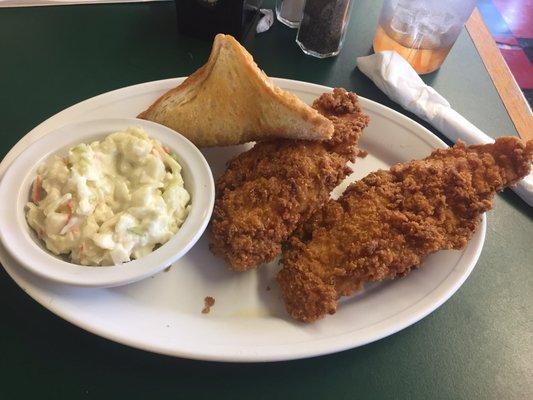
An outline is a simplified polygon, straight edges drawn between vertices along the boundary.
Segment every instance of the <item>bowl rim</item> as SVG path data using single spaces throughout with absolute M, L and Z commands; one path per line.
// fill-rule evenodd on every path
M 12 256 L 27 269 L 41 277 L 65 284 L 84 287 L 109 287 L 123 285 L 141 280 L 157 273 L 169 266 L 189 251 L 205 231 L 213 210 L 215 195 L 214 181 L 211 170 L 204 156 L 196 146 L 182 135 L 169 128 L 154 122 L 132 118 L 104 118 L 66 124 L 49 132 L 25 149 L 11 164 L 0 183 L 0 195 L 3 200 L 0 206 L 0 240 Z M 149 137 L 157 140 L 172 150 L 176 155 L 184 173 L 195 177 L 185 182 L 191 194 L 191 208 L 185 221 L 176 234 L 160 247 L 140 259 L 113 266 L 84 266 L 68 262 L 46 251 L 43 243 L 39 243 L 32 235 L 33 231 L 26 222 L 25 205 L 28 201 L 28 190 L 35 177 L 35 171 L 41 163 L 59 152 L 76 144 L 102 139 L 111 133 L 126 129 L 129 127 L 139 127 L 145 130 Z

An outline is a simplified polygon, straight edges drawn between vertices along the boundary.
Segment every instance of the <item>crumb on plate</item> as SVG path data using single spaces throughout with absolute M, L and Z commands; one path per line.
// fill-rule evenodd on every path
M 210 312 L 212 305 L 213 307 L 215 303 L 215 299 L 214 298 L 210 296 L 206 296 L 204 299 L 204 307 L 202 310 L 202 314 L 207 314 Z

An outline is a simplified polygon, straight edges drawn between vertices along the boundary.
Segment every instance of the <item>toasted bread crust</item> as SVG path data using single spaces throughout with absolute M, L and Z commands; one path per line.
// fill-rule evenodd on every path
M 150 118 L 165 100 L 176 94 L 183 92 L 200 84 L 205 80 L 210 73 L 219 54 L 222 43 L 215 38 L 211 52 L 207 62 L 183 81 L 180 85 L 168 91 L 159 98 L 146 110 L 140 113 L 137 117 L 141 119 L 145 119 L 149 120 Z
M 265 74 L 258 68 L 250 54 L 231 36 L 219 34 L 215 39 L 212 51 L 206 64 L 191 75 L 179 86 L 170 90 L 158 99 L 145 111 L 137 117 L 161 123 L 182 133 L 199 146 L 229 145 L 274 138 L 278 137 L 317 140 L 329 139 L 333 132 L 333 126 L 329 120 L 291 94 L 273 85 Z M 206 104 L 194 104 L 195 98 L 202 95 Z M 228 83 L 228 74 L 232 82 Z

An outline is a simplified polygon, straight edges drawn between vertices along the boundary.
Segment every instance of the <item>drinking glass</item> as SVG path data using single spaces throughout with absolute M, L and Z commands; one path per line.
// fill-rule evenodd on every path
M 276 0 L 276 15 L 278 20 L 284 24 L 292 28 L 297 28 L 300 24 L 302 16 L 305 0 Z
M 407 60 L 420 75 L 432 72 L 439 68 L 450 51 L 462 28 L 472 12 L 476 4 L 476 0 L 384 0 L 373 44 L 374 51 L 394 50 Z

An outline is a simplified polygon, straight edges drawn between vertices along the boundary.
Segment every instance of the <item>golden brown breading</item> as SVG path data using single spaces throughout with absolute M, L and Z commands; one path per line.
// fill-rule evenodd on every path
M 393 166 L 390 171 L 378 171 L 351 185 L 337 201 L 330 200 L 308 220 L 290 241 L 290 246 L 282 255 L 283 267 L 277 277 L 288 312 L 294 319 L 310 322 L 336 312 L 338 297 L 348 296 L 361 289 L 365 282 L 385 280 L 403 276 L 419 266 L 425 256 L 439 250 L 463 248 L 476 230 L 482 213 L 492 208 L 493 195 L 528 174 L 533 154 L 533 141 L 529 141 L 526 146 L 516 137 L 504 137 L 496 140 L 495 144 L 468 147 L 460 143 L 450 149 L 436 150 L 428 158 Z
M 256 144 L 252 149 L 238 156 L 229 163 L 227 171 L 217 182 L 217 195 L 211 225 L 212 238 L 211 249 L 213 253 L 224 258 L 235 271 L 243 271 L 272 260 L 281 253 L 281 245 L 297 227 L 299 223 L 307 218 L 328 199 L 330 193 L 351 171 L 346 165 L 348 160 L 354 160 L 358 152 L 356 145 L 362 131 L 368 125 L 368 118 L 362 111 L 358 103 L 357 96 L 342 89 L 336 89 L 331 93 L 324 94 L 312 105 L 333 122 L 335 129 L 332 139 L 325 142 L 293 140 L 275 140 Z

